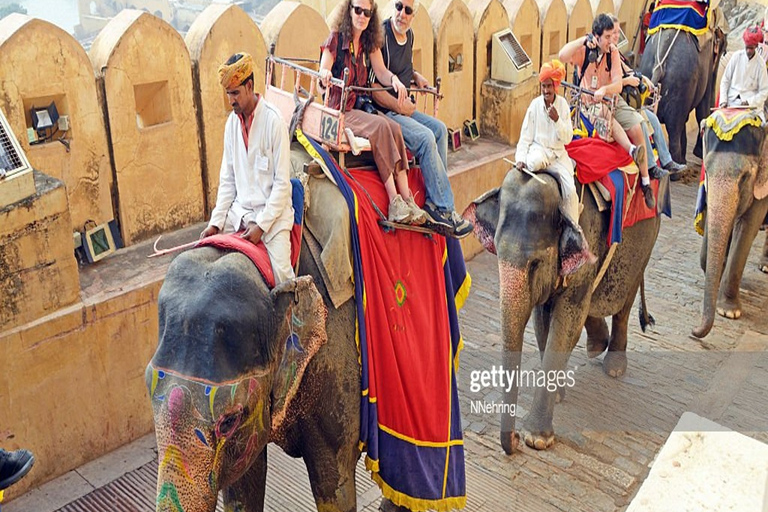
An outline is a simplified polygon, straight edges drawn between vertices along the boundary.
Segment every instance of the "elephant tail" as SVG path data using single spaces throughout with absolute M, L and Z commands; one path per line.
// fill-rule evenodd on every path
M 640 284 L 640 289 L 641 299 L 638 311 L 639 313 L 639 321 L 642 332 L 646 332 L 646 328 L 655 326 L 655 319 L 648 311 L 646 303 L 645 292 L 644 277 L 643 277 Z

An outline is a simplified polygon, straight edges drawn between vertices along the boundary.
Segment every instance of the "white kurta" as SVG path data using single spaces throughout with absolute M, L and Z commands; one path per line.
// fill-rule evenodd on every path
M 742 101 L 747 101 L 750 107 L 758 109 L 762 112 L 765 102 L 768 97 L 768 74 L 765 63 L 757 54 L 750 60 L 747 56 L 745 50 L 740 50 L 734 53 L 727 66 L 721 80 L 719 102 L 720 106 L 725 103 L 732 106 L 740 105 Z
M 554 103 L 559 119 L 555 123 L 547 114 L 543 96 L 539 96 L 532 101 L 526 113 L 516 151 L 515 159 L 519 162 L 524 162 L 530 170 L 535 171 L 546 169 L 556 175 L 560 184 L 563 200 L 563 206 L 574 221 L 578 222 L 578 198 L 573 175 L 574 171 L 573 164 L 564 146 L 572 141 L 573 135 L 569 106 L 564 97 L 557 95 Z
M 236 231 L 254 221 L 264 232 L 262 239 L 267 248 L 275 277 L 276 284 L 294 276 L 290 263 L 290 230 L 293 224 L 292 191 L 290 180 L 290 143 L 286 126 L 277 110 L 261 97 L 255 109 L 249 135 L 247 151 L 243 138 L 240 118 L 232 111 L 225 124 L 224 147 L 216 205 L 211 215 L 209 226 L 216 226 L 223 233 Z

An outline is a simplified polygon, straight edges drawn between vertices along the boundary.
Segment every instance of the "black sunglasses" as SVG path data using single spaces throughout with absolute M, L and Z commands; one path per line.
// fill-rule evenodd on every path
M 405 8 L 405 14 L 408 15 L 412 15 L 414 11 L 413 7 L 408 6 L 404 6 L 402 2 L 395 2 L 395 7 L 397 11 L 401 11 Z
M 370 9 L 366 9 L 359 6 L 353 5 L 352 4 L 352 9 L 355 13 L 358 16 L 362 14 L 367 18 L 370 18 L 372 15 L 372 10 Z

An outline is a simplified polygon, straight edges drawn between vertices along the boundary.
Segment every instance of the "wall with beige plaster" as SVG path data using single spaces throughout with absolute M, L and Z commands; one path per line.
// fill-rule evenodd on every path
M 517 39 L 532 61 L 534 73 L 538 73 L 541 64 L 541 32 L 540 13 L 538 5 L 535 0 L 502 0 L 508 15 L 511 28 Z
M 113 216 L 111 195 L 112 175 L 109 158 L 106 132 L 101 108 L 97 98 L 93 69 L 83 48 L 73 37 L 53 24 L 19 14 L 14 14 L 0 20 L 0 105 L 32 166 L 65 183 L 69 200 L 71 223 L 67 230 L 82 230 L 85 221 L 92 220 L 99 224 L 111 220 Z M 54 140 L 43 144 L 29 145 L 26 128 L 33 127 L 29 110 L 33 107 L 47 107 L 54 100 L 59 114 L 69 116 L 70 131 L 55 133 L 55 139 L 63 135 L 70 147 Z
M 486 128 L 493 131 L 493 127 L 486 127 L 481 119 L 481 114 L 485 108 L 484 103 L 485 97 L 481 91 L 483 83 L 490 78 L 491 60 L 491 47 L 493 34 L 510 26 L 507 11 L 499 0 L 471 0 L 468 6 L 473 18 L 475 41 L 474 101 L 475 105 L 474 116 L 477 120 L 482 134 L 486 133 Z M 485 118 L 486 123 L 488 118 Z
M 568 12 L 568 30 L 567 41 L 571 41 L 583 36 L 591 31 L 592 22 L 594 18 L 589 0 L 565 0 L 566 5 Z
M 441 102 L 438 116 L 449 128 L 461 129 L 464 121 L 473 118 L 473 105 L 472 99 L 474 67 L 474 39 L 472 17 L 466 5 L 460 0 L 434 0 L 429 8 L 429 12 L 435 38 L 435 74 L 441 78 L 441 90 L 445 98 Z M 449 58 L 455 58 L 461 54 L 461 70 L 456 66 L 453 71 L 449 71 Z
M 234 53 L 245 52 L 250 53 L 254 60 L 254 87 L 257 92 L 263 93 L 265 78 L 265 63 L 267 49 L 260 31 L 254 21 L 239 6 L 222 4 L 211 4 L 196 19 L 186 36 L 185 41 L 189 50 L 192 63 L 195 105 L 201 134 L 201 155 L 203 184 L 206 196 L 206 214 L 210 213 L 216 201 L 223 150 L 223 138 L 225 122 L 232 111 L 224 90 L 218 79 L 218 67 Z
M 593 17 L 597 17 L 598 14 L 602 13 L 615 14 L 616 10 L 614 5 L 613 0 L 590 0 L 593 12 Z
M 635 52 L 639 47 L 639 34 L 637 31 L 640 24 L 640 20 L 643 13 L 643 2 L 635 0 L 615 0 L 614 5 L 615 11 L 619 18 L 621 27 L 629 41 L 629 48 L 625 52 L 634 50 Z M 634 38 L 637 33 L 637 39 Z
M 80 288 L 71 232 L 71 224 L 66 191 L 62 182 L 36 171 L 35 176 L 36 194 L 28 198 L 0 209 L 0 332 L 30 322 L 78 300 Z M 5 365 L 2 373 L 6 373 L 11 365 Z M 0 358 L 0 361 L 15 361 L 10 358 Z M 4 408 L 0 410 L 8 411 L 13 409 Z
M 188 50 L 181 36 L 167 23 L 154 16 L 136 10 L 124 10 L 102 30 L 92 44 L 90 55 L 108 118 L 119 201 L 119 214 L 122 232 L 126 245 L 203 219 L 203 192 L 197 121 L 194 108 L 191 64 Z
M 512 144 L 516 144 L 519 138 L 525 114 L 530 103 L 539 93 L 539 82 L 536 74 L 519 84 L 510 84 L 488 80 L 482 84 L 483 108 L 479 115 L 479 121 L 485 128 L 485 133 L 494 138 Z
M 540 63 L 542 64 L 558 57 L 560 49 L 568 42 L 567 35 L 568 22 L 567 19 L 567 10 L 563 0 L 539 0 L 542 32 L 541 37 L 541 54 Z
M 334 10 L 341 2 L 341 0 L 298 0 L 303 4 L 307 5 L 319 13 L 323 18 L 327 19 Z M 378 2 L 380 7 L 383 2 Z

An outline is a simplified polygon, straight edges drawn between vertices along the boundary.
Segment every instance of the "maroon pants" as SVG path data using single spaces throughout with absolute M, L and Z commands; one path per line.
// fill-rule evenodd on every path
M 406 148 L 400 125 L 385 115 L 381 114 L 376 115 L 353 109 L 346 113 L 344 118 L 345 126 L 350 128 L 356 136 L 367 138 L 370 142 L 373 155 L 382 182 L 386 182 L 392 174 L 407 170 L 407 160 Z

